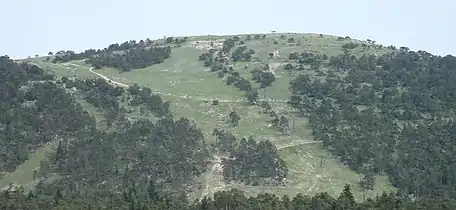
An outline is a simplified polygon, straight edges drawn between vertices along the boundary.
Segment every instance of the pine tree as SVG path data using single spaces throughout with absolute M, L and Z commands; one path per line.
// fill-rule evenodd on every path
M 147 189 L 148 198 L 152 200 L 153 201 L 158 201 L 160 198 L 158 193 L 157 193 L 154 181 L 151 179 L 150 179 L 148 184 Z
M 338 199 L 340 201 L 340 205 L 342 205 L 343 209 L 351 209 L 351 207 L 355 204 L 355 200 L 354 196 L 351 191 L 350 186 L 348 183 L 347 185 L 345 185 L 344 189 Z
M 59 141 L 58 145 L 56 150 L 55 159 L 57 162 L 64 161 L 66 158 L 66 152 L 65 148 L 62 143 L 62 141 Z
M 232 111 L 229 115 L 231 123 L 233 126 L 237 126 L 241 118 L 240 117 L 236 111 Z
M 246 96 L 246 97 L 250 104 L 252 104 L 252 105 L 256 103 L 258 100 L 259 95 L 257 90 L 253 89 L 253 90 L 248 91 L 245 96 Z
M 33 190 L 29 190 L 27 197 L 27 199 L 30 199 L 28 200 L 35 198 L 35 196 L 32 191 Z
M 63 196 L 60 190 L 61 189 L 57 189 L 57 191 L 54 197 L 55 204 L 58 204 L 60 200 L 64 199 L 63 198 Z
M 131 190 L 134 196 L 137 196 L 136 183 L 134 179 L 132 179 L 131 182 Z
M 212 202 L 206 197 L 204 197 L 200 202 L 200 209 L 203 210 L 208 210 L 213 209 L 216 207 L 214 206 L 213 206 Z
M 289 121 L 285 116 L 281 116 L 280 120 L 279 121 L 279 127 L 282 133 L 283 134 L 284 134 L 288 131 L 289 127 Z
M 57 167 L 61 172 L 64 168 L 66 164 L 65 165 L 67 158 L 67 153 L 66 148 L 61 140 L 60 142 L 59 140 L 55 155 L 55 159 Z

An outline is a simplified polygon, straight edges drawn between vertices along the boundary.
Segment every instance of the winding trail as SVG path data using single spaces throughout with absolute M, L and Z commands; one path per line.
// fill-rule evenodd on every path
M 206 196 L 211 196 L 216 192 L 225 189 L 230 186 L 227 182 L 226 184 L 223 177 L 223 165 L 221 161 L 223 157 L 219 155 L 214 155 L 214 159 L 209 167 L 209 169 L 204 176 L 203 189 L 201 189 L 199 198 Z M 213 98 L 194 97 L 187 95 L 177 95 L 153 90 L 152 92 L 155 94 L 174 97 L 182 99 L 186 99 L 200 101 L 206 101 L 217 100 L 221 103 L 244 103 L 248 102 L 245 99 L 229 100 Z M 128 89 L 129 85 L 118 81 L 113 80 L 102 74 L 94 71 L 94 67 L 89 67 L 88 66 L 88 71 L 94 74 L 103 79 L 112 85 L 117 86 Z M 313 144 L 322 143 L 319 141 L 307 141 L 297 140 L 294 142 L 281 145 L 276 143 L 277 149 L 279 150 L 295 146 L 309 144 Z M 277 187 L 269 186 L 243 186 L 239 188 L 250 189 L 248 188 L 257 189 L 290 189 L 290 186 L 275 186 Z M 264 101 L 271 103 L 286 103 L 288 100 L 279 100 L 270 98 L 265 100 L 259 100 L 259 102 Z M 79 67 L 87 67 L 78 64 L 72 63 L 67 63 L 63 64 L 58 64 L 68 69 L 69 65 Z M 274 74 L 274 71 L 277 67 L 277 65 L 272 65 L 273 69 L 272 70 Z M 209 114 L 208 112 L 203 114 Z M 301 188 L 295 188 L 298 190 Z
M 322 142 L 320 141 L 297 141 L 295 142 L 282 145 L 277 145 L 277 148 L 278 150 L 287 148 L 295 146 L 310 144 L 318 144 Z
M 98 76 L 110 83 L 124 88 L 128 88 L 129 86 L 126 84 L 112 80 L 111 80 L 107 77 L 99 73 L 93 71 L 93 67 L 91 67 L 89 68 L 89 72 L 90 72 L 97 75 Z
M 156 91 L 152 91 L 154 94 L 158 94 L 162 95 L 175 97 L 183 99 L 190 99 L 199 101 L 218 100 L 220 104 L 221 103 L 246 103 L 246 100 L 244 99 L 230 100 L 213 98 L 211 99 L 198 97 L 198 98 L 186 95 L 178 95 Z M 110 79 L 106 76 L 100 73 L 93 71 L 94 67 L 89 67 L 88 71 L 96 75 L 105 80 L 109 83 L 118 86 L 125 88 L 129 88 L 129 85 Z M 285 103 L 288 101 L 286 100 L 269 99 L 267 100 L 259 100 L 259 102 L 264 101 L 276 103 Z M 66 68 L 70 65 L 80 67 L 85 67 L 78 64 L 71 63 L 67 63 L 65 64 L 67 65 L 63 64 L 61 65 Z M 34 64 L 38 66 L 40 65 L 36 64 Z

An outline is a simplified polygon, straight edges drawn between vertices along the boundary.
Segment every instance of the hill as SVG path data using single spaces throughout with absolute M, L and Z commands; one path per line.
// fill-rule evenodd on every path
M 179 197 L 184 194 L 192 200 L 202 198 L 221 190 L 240 189 L 251 195 L 268 192 L 281 196 L 294 196 L 298 193 L 313 195 L 323 191 L 337 197 L 348 183 L 355 197 L 360 200 L 397 189 L 408 195 L 450 197 L 454 194 L 451 157 L 454 153 L 452 141 L 453 117 L 451 72 L 456 66 L 454 56 L 438 57 L 422 51 L 412 52 L 405 47 L 381 46 L 371 40 L 363 41 L 318 34 L 247 34 L 245 35 L 194 37 L 169 37 L 163 40 L 130 41 L 98 50 L 88 50 L 82 53 L 60 51 L 51 56 L 24 60 L 32 68 L 41 69 L 39 81 L 49 81 L 55 91 L 62 90 L 68 104 L 53 104 L 56 100 L 42 101 L 63 109 L 75 106 L 73 113 L 85 119 L 86 128 L 70 126 L 73 130 L 58 134 L 36 145 L 36 149 L 22 149 L 28 156 L 11 161 L 7 158 L 0 184 L 6 187 L 11 182 L 39 189 L 45 194 L 52 195 L 60 188 L 66 195 L 99 194 L 110 196 L 135 186 L 145 186 L 152 180 L 162 194 Z M 6 148 L 11 148 L 11 154 L 17 153 L 10 140 Z M 39 100 L 31 96 L 24 102 Z M 14 83 L 19 88 L 26 81 Z M 49 150 L 53 152 L 46 156 L 42 154 Z

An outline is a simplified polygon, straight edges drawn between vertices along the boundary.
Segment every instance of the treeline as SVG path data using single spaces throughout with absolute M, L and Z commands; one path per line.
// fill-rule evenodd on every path
M 138 47 L 125 50 L 121 52 L 114 53 L 110 52 L 103 52 L 97 55 L 98 56 L 91 57 L 86 60 L 86 63 L 91 64 L 94 68 L 98 69 L 102 67 L 111 67 L 120 69 L 123 71 L 131 71 L 132 69 L 143 68 L 156 64 L 161 63 L 166 59 L 170 57 L 171 52 L 171 48 L 169 47 L 152 47 L 148 48 L 142 47 Z
M 98 69 L 102 67 L 111 67 L 120 69 L 123 71 L 131 71 L 132 69 L 143 68 L 156 64 L 161 63 L 166 59 L 170 57 L 171 51 L 170 46 L 164 47 L 153 46 L 153 41 L 148 39 L 145 41 L 142 40 L 138 42 L 134 40 L 128 41 L 121 44 L 111 44 L 109 47 L 102 50 L 98 49 L 99 50 L 90 49 L 80 53 L 76 53 L 73 51 L 60 51 L 55 54 L 52 63 L 62 62 L 66 62 L 74 60 L 81 60 L 86 59 L 86 63 L 91 65 L 95 68 Z M 182 43 L 182 41 L 178 41 L 178 43 Z M 187 39 L 180 39 L 185 41 Z M 52 56 L 52 53 L 48 54 Z
M 245 91 L 245 97 L 249 104 L 254 105 L 258 104 L 259 100 L 259 90 L 272 86 L 276 79 L 274 73 L 272 73 L 270 64 L 265 64 L 260 67 L 256 67 L 250 71 L 251 75 L 251 79 L 249 80 L 243 77 L 234 69 L 236 62 L 245 61 L 251 61 L 255 52 L 243 45 L 244 41 L 240 37 L 236 36 L 235 37 L 225 40 L 220 50 L 212 49 L 206 52 L 203 52 L 199 57 L 199 61 L 203 61 L 205 67 L 210 67 L 211 72 L 217 72 L 217 76 L 224 79 L 227 85 L 232 85 L 242 91 Z M 278 112 L 272 108 L 270 104 L 266 101 L 261 101 L 260 105 L 263 109 L 263 113 L 267 114 L 271 117 L 270 124 L 284 134 L 289 134 L 291 126 L 289 120 L 286 116 L 280 116 Z M 303 53 L 299 56 L 295 52 L 296 56 L 295 58 L 290 54 L 293 59 L 298 59 L 303 63 L 311 63 L 311 61 L 316 60 L 320 61 L 321 56 L 317 56 L 311 53 Z M 259 89 L 253 87 L 250 81 L 253 81 L 259 84 Z M 266 36 L 255 35 L 253 39 L 264 39 Z M 244 40 L 249 42 L 252 38 L 249 34 Z M 287 64 L 286 69 L 291 69 L 293 68 L 292 64 Z M 234 49 L 236 45 L 240 45 L 238 48 Z M 322 56 L 327 60 L 327 56 Z M 247 65 L 243 68 L 248 69 Z
M 158 194 L 155 190 L 153 182 L 142 187 L 138 186 L 129 188 L 121 199 L 114 198 L 108 199 L 101 199 L 97 197 L 89 197 L 75 198 L 60 192 L 58 192 L 53 196 L 47 198 L 31 191 L 27 193 L 22 189 L 10 189 L 0 193 L 0 209 L 15 209 L 19 210 L 38 209 L 48 210 L 71 209 L 138 209 L 146 210 L 150 209 L 171 210 L 208 210 L 227 209 L 296 210 L 332 210 L 336 209 L 347 210 L 362 210 L 366 209 L 379 210 L 414 210 L 418 209 L 435 210 L 450 210 L 456 208 L 456 201 L 448 199 L 438 198 L 422 199 L 414 201 L 399 194 L 389 194 L 385 193 L 372 199 L 370 198 L 360 203 L 356 202 L 348 184 L 342 192 L 339 197 L 335 198 L 326 193 L 320 193 L 313 196 L 309 196 L 298 194 L 294 197 L 284 196 L 280 198 L 272 194 L 262 194 L 252 197 L 247 197 L 241 192 L 236 190 L 216 192 L 212 198 L 204 198 L 192 204 L 184 200 L 173 200 Z
M 293 70 L 291 69 L 299 70 L 303 70 L 308 66 L 312 69 L 318 69 L 324 62 L 328 60 L 328 56 L 325 54 L 321 54 L 309 52 L 297 53 L 298 52 L 293 52 L 289 54 L 289 59 L 290 61 L 294 61 L 297 63 L 287 63 L 285 66 L 285 70 Z
M 0 172 L 14 171 L 16 166 L 28 159 L 29 153 L 33 152 L 38 148 L 56 139 L 69 137 L 72 133 L 83 129 L 94 124 L 94 120 L 76 104 L 74 98 L 69 95 L 52 81 L 53 77 L 44 73 L 44 70 L 34 65 L 22 64 L 18 64 L 3 55 L 0 59 L 0 153 Z
M 358 58 L 346 51 L 341 55 L 329 59 L 326 68 L 330 71 L 324 82 L 305 75 L 300 75 L 292 81 L 290 87 L 293 93 L 290 104 L 304 116 L 308 116 L 316 140 L 322 140 L 325 146 L 351 168 L 365 174 L 365 177 L 372 177 L 368 174 L 386 172 L 394 186 L 409 194 L 420 196 L 456 197 L 456 164 L 454 160 L 456 149 L 454 142 L 456 127 L 454 116 L 456 96 L 455 94 L 456 86 L 452 81 L 456 76 L 456 59 L 452 56 L 435 56 L 423 51 L 413 52 L 404 47 L 397 51 L 380 56 L 364 55 Z
M 63 50 L 59 51 L 54 54 L 51 52 L 48 53 L 48 55 L 54 55 L 54 59 L 52 61 L 53 63 L 62 62 L 66 62 L 76 60 L 80 60 L 92 57 L 98 54 L 103 53 L 114 53 L 112 52 L 122 51 L 138 47 L 144 47 L 151 46 L 154 42 L 149 39 L 144 40 L 141 40 L 138 42 L 135 40 L 126 41 L 120 45 L 117 43 L 109 45 L 107 48 L 95 50 L 96 49 L 92 49 L 84 50 L 86 51 L 80 53 L 76 53 L 73 51 L 69 50 L 65 51 Z
M 245 96 L 250 104 L 257 104 L 259 95 L 258 89 L 252 87 L 250 80 L 260 83 L 260 88 L 265 88 L 272 85 L 275 80 L 275 75 L 270 71 L 270 66 L 267 64 L 260 68 L 256 68 L 251 71 L 252 76 L 251 80 L 244 78 L 234 68 L 236 62 L 245 62 L 252 61 L 254 58 L 255 51 L 247 48 L 244 44 L 244 40 L 242 40 L 237 36 L 224 40 L 221 50 L 213 49 L 202 53 L 199 57 L 199 61 L 202 61 L 204 66 L 210 68 L 212 72 L 216 72 L 218 77 L 224 79 L 227 85 L 232 85 L 242 91 L 246 91 Z M 254 39 L 266 38 L 265 36 L 255 35 Z M 246 37 L 245 41 L 249 41 L 253 38 L 250 35 Z M 236 45 L 241 45 L 235 49 Z M 248 66 L 244 67 L 248 69 Z
M 249 80 L 242 77 L 239 73 L 234 70 L 233 66 L 229 66 L 229 60 L 227 56 L 227 52 L 221 51 L 210 50 L 210 51 L 204 53 L 200 55 L 199 60 L 204 62 L 204 67 L 210 67 L 211 72 L 217 72 L 217 77 L 224 79 L 227 85 L 232 85 L 242 91 L 246 91 L 246 97 L 253 103 L 257 102 L 258 96 L 258 91 L 253 88 Z M 224 43 L 224 50 L 231 50 L 228 46 L 232 45 Z M 230 43 L 232 42 L 226 41 L 224 41 Z
M 272 85 L 272 84 L 275 80 L 275 78 L 274 74 L 270 71 L 270 67 L 268 63 L 261 68 L 254 68 L 251 72 L 253 82 L 254 81 L 258 83 L 260 83 L 260 88 L 265 88 Z
M 64 50 L 59 51 L 54 54 L 54 58 L 52 59 L 52 63 L 69 62 L 69 61 L 78 60 L 82 60 L 96 55 L 97 54 L 102 52 L 102 50 L 98 49 L 99 50 L 90 49 L 88 50 L 83 51 L 85 52 L 77 53 L 71 50 L 64 51 Z M 49 54 L 49 55 L 53 55 L 51 51 Z M 48 57 L 48 60 L 50 60 L 50 57 Z
M 233 62 L 237 62 L 239 61 L 244 62 L 248 62 L 252 60 L 252 55 L 256 54 L 255 53 L 255 51 L 251 49 L 247 50 L 247 47 L 245 46 L 239 46 L 238 48 L 231 53 L 231 59 Z

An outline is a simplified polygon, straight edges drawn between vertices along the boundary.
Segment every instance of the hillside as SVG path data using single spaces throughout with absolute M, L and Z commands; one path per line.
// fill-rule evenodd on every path
M 172 37 L 162 40 L 130 41 L 80 53 L 60 51 L 52 55 L 22 60 L 26 72 L 37 71 L 36 76 L 14 82 L 9 91 L 14 92 L 32 81 L 48 81 L 49 86 L 32 88 L 39 93 L 5 97 L 17 98 L 17 104 L 40 100 L 44 101 L 32 109 L 47 113 L 41 106 L 70 111 L 53 117 L 57 122 L 52 129 L 68 126 L 62 133 L 50 133 L 38 143 L 24 136 L 8 137 L 23 139 L 24 144 L 13 144 L 11 140 L 5 142 L 9 150 L 0 168 L 4 174 L 0 179 L 0 187 L 7 188 L 11 182 L 50 196 L 60 191 L 67 196 L 97 195 L 103 197 L 111 197 L 139 186 L 155 186 L 160 194 L 180 200 L 183 195 L 194 201 L 223 190 L 240 189 L 250 196 L 269 192 L 279 196 L 294 196 L 299 193 L 310 195 L 326 192 L 331 196 L 338 196 L 348 184 L 355 198 L 360 201 L 387 192 L 400 190 L 404 195 L 453 197 L 454 193 L 451 157 L 455 154 L 452 137 L 454 112 L 451 80 L 456 61 L 452 56 L 442 57 L 434 56 L 422 51 L 412 52 L 405 47 L 381 46 L 370 40 L 365 41 L 319 34 L 276 34 L 224 36 Z M 19 125 L 38 131 L 45 128 L 35 127 L 26 118 Z M 62 95 L 59 104 L 49 94 L 53 91 Z M 81 120 L 56 120 L 62 116 L 85 119 Z M 13 99 L 8 107 L 17 107 Z M 20 151 L 25 155 L 12 158 Z M 64 123 L 80 122 L 76 125 Z

